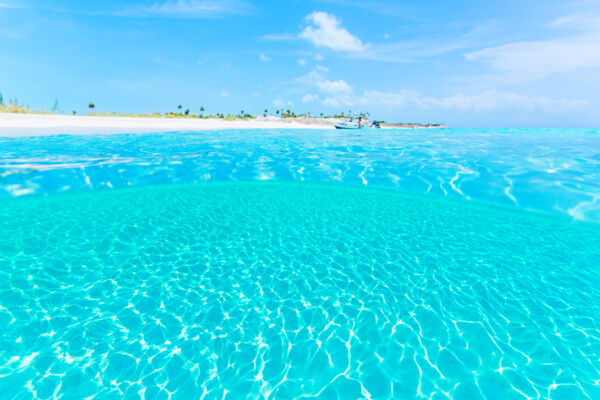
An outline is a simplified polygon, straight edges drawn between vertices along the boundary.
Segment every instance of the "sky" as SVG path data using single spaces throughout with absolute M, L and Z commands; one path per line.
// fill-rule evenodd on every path
M 0 0 L 0 89 L 5 101 L 15 98 L 34 109 L 49 110 L 57 99 L 60 112 L 87 113 L 90 101 L 102 112 L 174 112 L 179 104 L 197 114 L 202 106 L 209 113 L 238 113 L 242 110 L 255 114 L 283 108 L 312 115 L 369 111 L 371 118 L 396 122 L 444 123 L 454 127 L 594 127 L 600 126 L 600 0 L 505 0 L 500 2 L 452 0 L 373 0 L 369 1 L 331 0 L 154 0 L 148 1 Z

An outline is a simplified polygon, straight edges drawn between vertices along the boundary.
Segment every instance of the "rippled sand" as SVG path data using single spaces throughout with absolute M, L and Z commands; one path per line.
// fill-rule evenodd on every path
M 322 398 L 431 398 L 477 399 L 548 398 L 561 399 L 600 398 L 600 270 L 600 226 L 458 201 L 410 195 L 393 191 L 291 183 L 218 183 L 214 184 L 153 186 L 7 200 L 0 203 L 0 387 L 1 398 L 142 398 L 148 399 L 237 398 L 318 396 Z

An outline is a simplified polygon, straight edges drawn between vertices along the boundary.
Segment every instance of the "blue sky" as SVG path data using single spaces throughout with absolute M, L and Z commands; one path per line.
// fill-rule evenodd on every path
M 61 112 L 86 112 L 88 102 L 95 102 L 98 111 L 136 112 L 173 111 L 179 103 L 196 113 L 202 105 L 210 112 L 236 113 L 241 110 L 256 113 L 281 107 L 314 114 L 344 111 L 369 111 L 373 118 L 407 122 L 444 122 L 456 127 L 486 126 L 597 127 L 600 123 L 600 1 L 508 0 L 500 2 L 448 1 L 384 1 L 314 0 L 290 1 L 212 0 L 96 1 L 0 0 L 0 91 L 6 100 L 14 98 L 34 108 L 49 109 L 57 98 Z

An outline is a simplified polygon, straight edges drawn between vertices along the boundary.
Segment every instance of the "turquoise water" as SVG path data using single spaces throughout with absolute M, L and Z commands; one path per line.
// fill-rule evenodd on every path
M 134 136 L 103 138 L 61 137 L 17 140 L 4 148 L 5 188 L 17 184 L 34 191 L 7 195 L 0 203 L 0 398 L 5 399 L 138 399 L 335 398 L 528 399 L 600 399 L 600 223 L 576 220 L 561 208 L 524 207 L 477 197 L 465 182 L 460 186 L 470 199 L 428 192 L 406 185 L 375 185 L 325 179 L 320 183 L 282 177 L 280 165 L 315 168 L 305 137 L 301 151 L 307 158 L 294 161 L 286 151 L 260 166 L 252 164 L 260 156 L 260 139 L 266 149 L 289 145 L 280 135 L 249 139 L 259 153 L 248 156 L 244 147 L 218 153 L 245 154 L 248 164 L 223 156 L 223 171 L 239 171 L 221 178 L 195 180 L 200 172 L 213 174 L 219 156 L 207 151 L 190 160 L 192 150 L 169 150 L 157 135 L 148 136 L 148 150 Z M 374 174 L 398 166 L 398 174 L 407 173 L 409 167 L 385 154 L 357 157 L 352 148 L 335 156 L 351 172 L 358 161 L 368 159 Z M 465 154 L 450 156 L 443 177 L 452 176 L 454 162 L 492 166 L 504 153 L 493 154 L 493 161 L 473 156 L 482 149 L 464 143 Z M 570 172 L 573 181 L 594 175 L 593 149 L 586 148 Z M 117 163 L 92 157 L 113 147 L 130 158 Z M 524 164 L 520 183 L 544 180 Z M 530 199 L 550 198 L 543 185 L 529 187 Z M 186 140 L 201 142 L 201 135 L 191 134 L 172 146 L 187 147 Z M 235 181 L 244 167 L 251 178 Z M 118 148 L 125 140 L 139 147 Z M 562 159 L 578 158 L 566 149 Z M 274 175 L 262 182 L 257 172 Z M 180 165 L 195 166 L 187 174 Z M 30 166 L 16 173 L 16 164 Z M 594 179 L 585 186 L 593 193 Z M 328 153 L 316 145 L 315 154 Z M 500 172 L 490 169 L 490 180 Z M 215 148 L 226 145 L 208 141 Z
M 318 130 L 243 130 L 100 136 L 65 136 L 21 138 L 0 138 L 0 197 L 21 196 L 155 184 L 261 180 L 343 183 L 349 185 L 392 188 L 441 197 L 476 201 L 516 208 L 566 215 L 579 219 L 600 222 L 600 130 L 596 129 L 445 129 L 441 130 L 382 130 L 365 133 Z

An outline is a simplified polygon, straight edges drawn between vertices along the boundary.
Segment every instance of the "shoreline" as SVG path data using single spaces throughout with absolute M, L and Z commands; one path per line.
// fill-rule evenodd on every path
M 287 121 L 279 118 L 275 120 L 267 119 L 254 119 L 230 121 L 218 119 L 165 118 L 106 116 L 76 116 L 49 114 L 34 114 L 0 113 L 0 137 L 46 136 L 59 134 L 76 135 L 105 134 L 132 133 L 148 133 L 235 129 L 334 129 L 333 125 L 317 124 L 305 124 L 295 121 Z
M 293 118 L 282 118 L 271 116 L 265 117 L 261 116 L 251 119 L 226 120 L 214 118 L 199 119 L 195 118 L 147 117 L 103 116 L 77 116 L 54 114 L 14 113 L 0 113 L 0 137 L 15 137 L 46 136 L 62 134 L 71 135 L 79 135 L 143 133 L 153 133 L 187 131 L 197 131 L 239 129 L 335 129 L 334 124 L 344 119 L 299 117 Z M 445 126 L 437 126 L 389 124 L 384 124 L 381 129 L 429 129 L 442 128 Z

